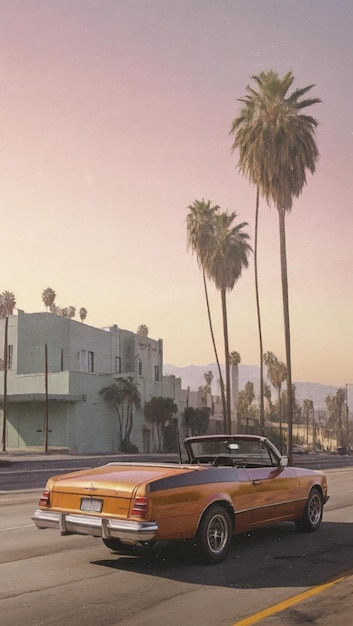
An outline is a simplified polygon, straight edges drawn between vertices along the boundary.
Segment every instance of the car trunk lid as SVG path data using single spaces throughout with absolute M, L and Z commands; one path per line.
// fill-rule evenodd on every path
M 56 510 L 77 511 L 89 511 L 95 514 L 108 514 L 128 517 L 132 509 L 131 504 L 135 499 L 138 491 L 140 495 L 144 495 L 143 485 L 151 481 L 157 480 L 166 476 L 192 470 L 188 468 L 176 465 L 160 464 L 140 464 L 127 463 L 123 464 L 110 464 L 97 468 L 83 470 L 53 477 L 49 482 L 50 494 L 50 508 Z

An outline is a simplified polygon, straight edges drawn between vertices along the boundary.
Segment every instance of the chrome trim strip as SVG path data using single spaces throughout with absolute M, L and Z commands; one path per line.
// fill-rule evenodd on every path
M 287 501 L 283 501 L 276 503 L 271 503 L 265 504 L 261 507 L 259 506 L 255 508 L 249 507 L 251 508 L 241 509 L 243 510 L 237 509 L 235 511 L 235 515 L 250 513 L 252 513 L 255 511 L 272 507 L 276 507 L 285 505 L 290 504 L 296 504 L 304 502 L 304 504 L 307 500 L 307 498 L 299 498 L 301 499 Z
M 59 517 L 59 530 L 61 531 L 61 535 L 62 534 L 66 533 L 65 516 L 62 514 L 60 514 Z
M 52 528 L 56 528 L 63 534 L 84 534 L 107 538 L 116 538 L 122 541 L 135 543 L 154 540 L 158 531 L 158 526 L 157 522 L 151 521 L 142 521 L 122 520 L 111 518 L 102 518 L 93 516 L 54 512 L 37 509 L 32 516 L 32 520 L 39 529 Z

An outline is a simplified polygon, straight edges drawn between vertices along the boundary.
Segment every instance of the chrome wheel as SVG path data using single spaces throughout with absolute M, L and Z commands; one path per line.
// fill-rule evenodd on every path
M 223 515 L 215 514 L 210 520 L 207 529 L 207 543 L 209 548 L 213 553 L 217 554 L 223 550 L 227 542 L 228 536 L 228 532 L 229 534 L 227 523 Z
M 221 505 L 213 505 L 205 512 L 200 522 L 196 537 L 197 542 L 203 561 L 207 563 L 217 563 L 224 559 L 229 547 L 232 537 L 232 524 L 230 516 L 225 507 Z
M 321 492 L 318 488 L 313 488 L 310 493 L 301 519 L 295 522 L 297 528 L 301 531 L 312 532 L 318 529 L 321 523 L 323 511 L 323 500 Z
M 311 525 L 317 525 L 321 521 L 322 511 L 322 499 L 317 491 L 309 500 L 308 505 L 308 516 L 310 520 Z

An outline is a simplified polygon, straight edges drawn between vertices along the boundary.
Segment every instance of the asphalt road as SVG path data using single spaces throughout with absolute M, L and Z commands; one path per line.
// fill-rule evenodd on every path
M 0 463 L 0 491 L 9 491 L 36 488 L 44 488 L 46 482 L 51 476 L 55 475 L 92 467 L 96 467 L 107 463 L 121 461 L 127 462 L 132 461 L 145 462 L 143 461 L 172 462 L 178 462 L 178 457 L 174 454 L 169 454 L 163 455 L 159 454 L 141 455 L 88 456 L 70 457 L 67 455 L 56 455 L 54 459 L 49 456 L 37 457 L 33 458 L 29 457 L 19 459 L 15 457 L 13 460 Z
M 351 622 L 352 576 L 324 590 L 320 586 L 353 568 L 352 522 L 353 518 L 353 467 L 341 467 L 327 472 L 331 498 L 325 508 L 324 521 L 319 531 L 311 534 L 297 533 L 291 522 L 235 537 L 227 560 L 218 565 L 200 566 L 191 543 L 157 544 L 153 551 L 128 556 L 110 552 L 98 538 L 73 536 L 61 537 L 56 530 L 36 530 L 30 518 L 38 499 L 39 491 L 0 493 L 0 626 L 60 626 L 65 623 L 74 626 L 178 626 L 183 623 L 198 626 L 228 626 L 255 623 L 276 626 L 290 626 L 313 623 L 319 626 L 329 626 Z M 295 603 L 286 607 L 294 597 Z M 298 595 L 310 593 L 308 597 Z
M 43 458 L 14 460 L 8 464 L 0 465 L 0 491 L 8 491 L 35 488 L 44 488 L 47 480 L 53 475 L 101 465 L 119 460 L 130 461 L 138 460 L 139 461 L 178 462 L 177 454 L 156 455 L 93 456 L 69 457 L 67 455 L 53 459 L 49 456 L 43 456 Z M 353 456 L 325 455 L 294 455 L 293 464 L 302 467 L 325 470 L 332 468 L 343 468 L 353 466 Z

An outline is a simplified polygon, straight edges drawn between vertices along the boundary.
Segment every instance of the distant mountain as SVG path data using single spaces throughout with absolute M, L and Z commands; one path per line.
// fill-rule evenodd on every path
M 190 391 L 197 391 L 198 387 L 205 384 L 204 374 L 209 371 L 213 372 L 212 394 L 219 394 L 219 386 L 217 382 L 219 378 L 218 370 L 216 362 L 205 365 L 191 365 L 183 367 L 177 367 L 171 364 L 164 364 L 164 375 L 173 375 L 182 379 L 182 388 L 190 387 Z M 315 409 L 326 409 L 325 398 L 329 395 L 335 395 L 338 387 L 309 382 L 294 382 L 296 392 L 296 398 L 298 402 L 302 402 L 306 398 L 313 401 Z M 247 382 L 253 382 L 255 393 L 258 394 L 260 387 L 260 367 L 253 365 L 240 364 L 239 369 L 239 389 L 242 390 Z M 222 372 L 224 375 L 224 366 L 221 366 Z

